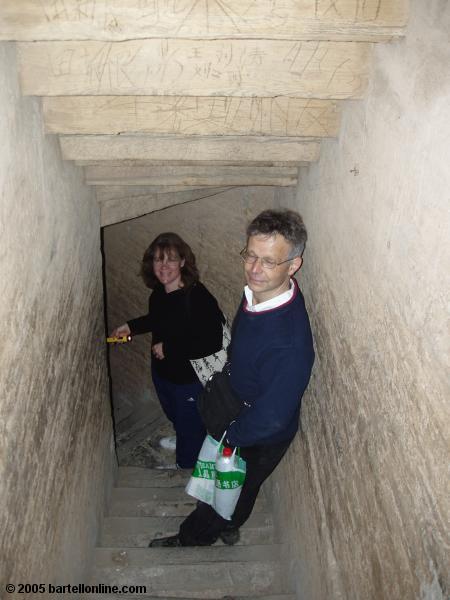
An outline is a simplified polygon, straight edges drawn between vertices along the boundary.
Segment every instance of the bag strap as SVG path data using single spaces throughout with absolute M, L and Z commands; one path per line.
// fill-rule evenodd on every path
M 195 282 L 189 286 L 185 291 L 185 304 L 187 315 L 190 322 L 192 314 L 191 309 L 191 303 L 190 296 L 192 288 L 196 285 L 196 282 Z
M 239 321 L 244 302 L 244 296 L 243 296 L 240 303 L 235 315 L 231 323 L 230 330 L 230 343 L 227 349 L 227 363 L 229 371 L 231 367 L 231 352 L 233 344 L 233 341 L 235 337 L 235 333 L 238 321 Z
M 190 319 L 192 315 L 191 306 L 191 290 L 196 286 L 197 282 L 194 282 L 193 284 L 188 287 L 185 291 L 185 304 L 188 318 Z M 219 306 L 218 308 L 221 315 L 221 319 L 222 325 L 226 325 L 227 324 L 227 320 L 225 316 L 221 310 Z

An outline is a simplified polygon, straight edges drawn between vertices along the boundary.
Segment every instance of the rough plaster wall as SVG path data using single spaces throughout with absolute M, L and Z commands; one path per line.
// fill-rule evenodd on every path
M 276 474 L 277 515 L 284 540 L 288 541 L 287 559 L 301 600 L 370 599 L 408 600 L 415 598 L 439 600 L 450 596 L 448 525 L 450 521 L 448 489 L 450 368 L 449 323 L 450 291 L 450 224 L 448 143 L 450 138 L 449 5 L 445 2 L 415 2 L 411 5 L 411 21 L 405 41 L 377 46 L 370 89 L 366 101 L 345 104 L 340 140 L 324 143 L 321 158 L 300 183 L 296 205 L 303 214 L 311 235 L 300 280 L 305 293 L 313 323 L 318 356 L 314 374 L 303 408 L 303 435 L 298 437 L 283 467 Z
M 4 583 L 68 583 L 82 581 L 90 562 L 107 489 L 112 479 L 113 459 L 111 417 L 105 360 L 99 214 L 90 192 L 83 184 L 80 171 L 62 163 L 56 137 L 44 137 L 39 100 L 21 98 L 18 86 L 14 45 L 0 44 L 0 140 L 1 238 L 0 277 L 2 282 L 0 312 L 2 339 L 0 347 L 0 370 L 2 385 L 0 404 L 0 504 L 1 508 L 0 589 L 4 590 Z
M 245 243 L 245 229 L 247 222 L 263 209 L 277 205 L 285 198 L 290 197 L 288 191 L 276 192 L 275 188 L 260 187 L 256 188 L 237 188 L 206 198 L 160 211 L 133 220 L 104 228 L 104 237 L 108 307 L 108 321 L 110 329 L 130 318 L 145 314 L 148 306 L 149 291 L 137 276 L 144 251 L 155 237 L 163 231 L 176 231 L 191 245 L 196 256 L 202 280 L 218 300 L 222 309 L 229 317 L 233 316 L 241 297 L 243 282 L 242 268 L 239 253 Z M 126 436 L 137 420 L 146 421 L 157 418 L 161 414 L 151 387 L 149 365 L 151 336 L 137 336 L 130 346 L 114 348 L 110 354 L 116 422 L 119 434 Z

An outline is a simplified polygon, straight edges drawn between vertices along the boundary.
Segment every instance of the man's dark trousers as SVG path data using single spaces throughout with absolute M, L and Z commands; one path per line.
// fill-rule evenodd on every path
M 179 535 L 180 542 L 183 546 L 204 545 L 211 545 L 216 541 L 222 531 L 238 528 L 249 518 L 253 508 L 262 483 L 269 477 L 286 452 L 293 438 L 274 445 L 259 445 L 241 449 L 241 456 L 245 459 L 247 466 L 246 477 L 243 488 L 231 520 L 227 520 L 218 515 L 213 508 L 204 503 L 200 502 L 197 507 L 184 521 L 180 526 Z

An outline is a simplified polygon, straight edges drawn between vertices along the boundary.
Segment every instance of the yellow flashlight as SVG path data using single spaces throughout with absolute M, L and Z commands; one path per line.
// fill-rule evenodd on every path
M 117 336 L 111 337 L 107 337 L 106 339 L 107 343 L 113 343 L 111 344 L 117 343 L 121 344 L 124 343 L 131 342 L 132 338 L 131 335 L 127 335 L 118 337 Z

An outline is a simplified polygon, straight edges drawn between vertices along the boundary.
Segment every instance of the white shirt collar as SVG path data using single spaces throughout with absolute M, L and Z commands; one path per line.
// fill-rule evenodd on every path
M 292 278 L 290 281 L 290 289 L 266 301 L 253 305 L 253 293 L 251 289 L 247 286 L 245 286 L 244 291 L 247 302 L 246 310 L 250 312 L 260 312 L 273 309 L 278 307 L 286 303 L 291 300 L 295 292 L 295 284 Z

